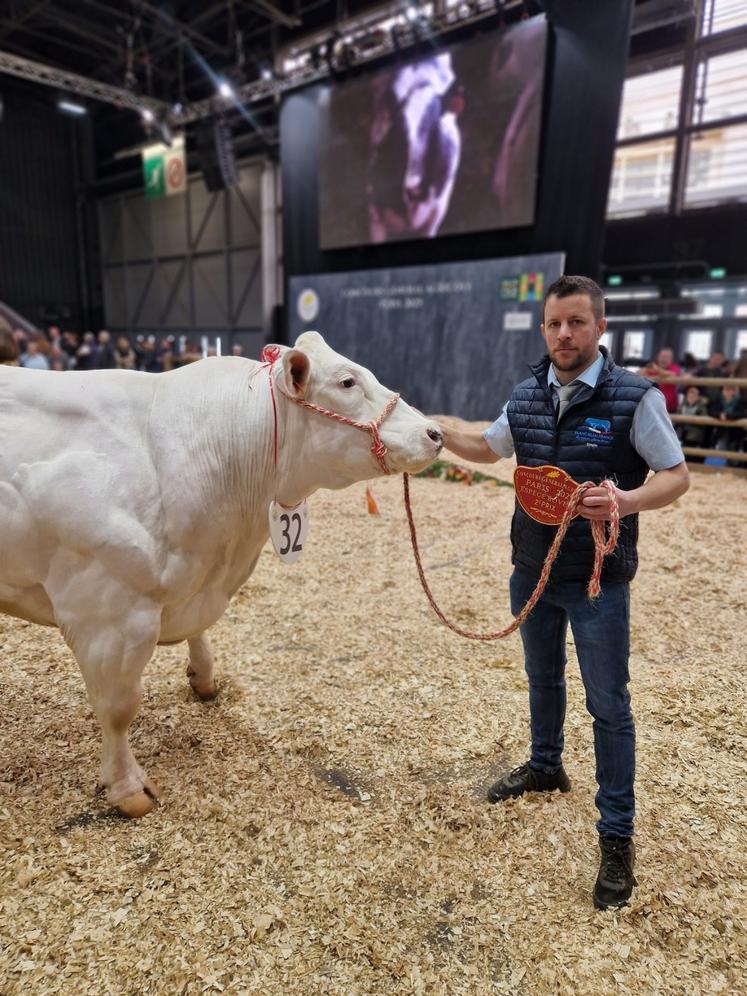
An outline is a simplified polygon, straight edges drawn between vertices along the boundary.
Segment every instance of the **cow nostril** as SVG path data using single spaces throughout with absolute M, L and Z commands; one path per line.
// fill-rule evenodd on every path
M 439 444 L 443 442 L 443 437 L 441 432 L 438 429 L 432 428 L 427 429 L 427 434 L 430 439 Z

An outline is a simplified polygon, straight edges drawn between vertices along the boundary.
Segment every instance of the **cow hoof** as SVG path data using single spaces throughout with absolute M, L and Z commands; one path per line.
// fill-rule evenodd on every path
M 216 698 L 218 691 L 217 685 L 214 682 L 208 685 L 199 686 L 195 684 L 191 684 L 192 689 L 199 699 L 203 701 L 210 701 Z
M 136 819 L 148 814 L 158 805 L 159 789 L 149 778 L 146 785 L 142 791 L 134 793 L 116 802 L 115 807 L 119 814 L 128 819 Z

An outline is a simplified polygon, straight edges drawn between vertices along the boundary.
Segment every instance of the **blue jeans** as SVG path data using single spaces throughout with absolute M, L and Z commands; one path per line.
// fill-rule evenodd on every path
M 597 824 L 598 833 L 626 837 L 632 835 L 634 817 L 635 733 L 628 689 L 629 625 L 629 584 L 624 582 L 603 584 L 600 596 L 592 602 L 586 595 L 586 582 L 553 582 L 552 577 L 537 605 L 520 629 L 528 678 L 532 746 L 529 766 L 550 773 L 560 766 L 564 743 L 563 728 L 566 709 L 565 646 L 567 628 L 570 623 L 586 695 L 586 706 L 593 719 L 593 726 L 598 790 L 595 801 L 601 816 Z M 510 581 L 511 609 L 515 616 L 524 607 L 536 584 L 537 577 L 522 569 L 515 569 Z

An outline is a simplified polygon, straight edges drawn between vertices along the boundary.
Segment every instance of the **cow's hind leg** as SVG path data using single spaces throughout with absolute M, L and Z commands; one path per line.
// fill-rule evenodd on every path
M 74 627 L 62 627 L 63 633 L 78 661 L 86 684 L 89 698 L 102 730 L 101 781 L 106 789 L 108 801 L 125 817 L 137 818 L 153 810 L 160 791 L 136 761 L 129 744 L 128 731 L 139 707 L 142 690 L 142 673 L 156 646 L 160 622 L 160 614 L 157 608 L 146 603 L 130 606 L 129 612 L 116 623 L 108 622 L 93 630 L 91 619 Z
M 188 640 L 189 652 L 190 657 L 187 672 L 190 684 L 195 693 L 203 700 L 211 700 L 217 695 L 217 689 L 214 678 L 214 660 L 211 645 L 205 633 Z

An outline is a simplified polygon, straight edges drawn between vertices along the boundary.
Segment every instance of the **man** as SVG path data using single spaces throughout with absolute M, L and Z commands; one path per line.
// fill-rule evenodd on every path
M 660 390 L 644 378 L 615 365 L 598 342 L 607 326 L 601 289 L 587 277 L 562 276 L 547 289 L 542 330 L 548 354 L 531 369 L 533 375 L 515 388 L 500 418 L 483 433 L 444 430 L 445 446 L 466 460 L 489 462 L 516 454 L 519 466 L 551 464 L 563 468 L 578 482 L 614 479 L 621 524 L 618 548 L 604 563 L 601 595 L 592 603 L 585 594 L 594 559 L 590 521 L 610 519 L 610 496 L 600 485 L 587 491 L 568 531 L 542 597 L 521 629 L 528 680 L 532 746 L 529 761 L 500 778 L 489 790 L 488 799 L 494 803 L 534 791 L 571 790 L 561 761 L 566 700 L 565 678 L 565 635 L 570 621 L 594 730 L 601 861 L 593 896 L 597 909 L 625 906 L 635 884 L 633 846 L 635 738 L 628 688 L 629 622 L 629 582 L 636 572 L 637 513 L 666 506 L 688 489 L 688 472 Z M 512 612 L 517 615 L 533 591 L 556 530 L 532 520 L 517 503 L 512 524 L 513 572 L 510 584 Z

